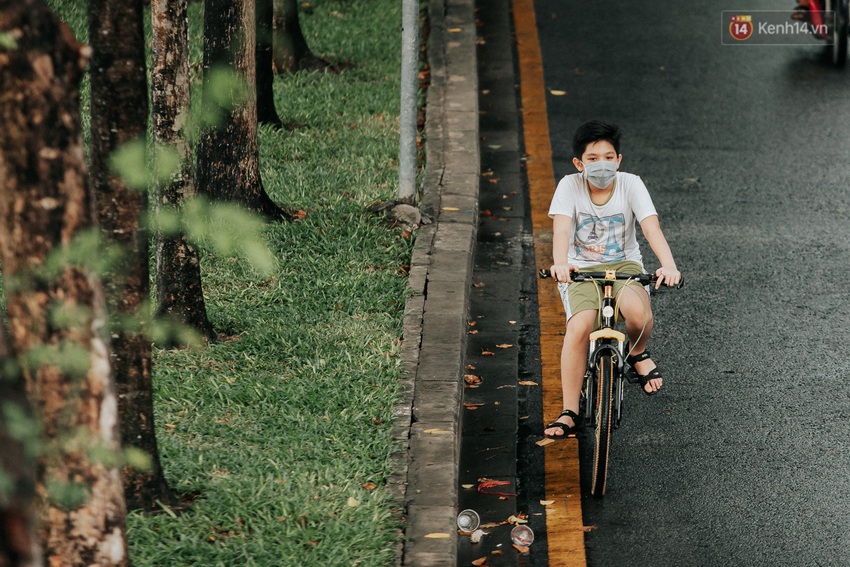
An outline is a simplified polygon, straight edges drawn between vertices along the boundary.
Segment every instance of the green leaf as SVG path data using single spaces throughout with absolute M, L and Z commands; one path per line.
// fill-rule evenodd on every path
M 43 366 L 54 366 L 64 373 L 71 376 L 82 377 L 86 375 L 91 367 L 90 352 L 79 345 L 71 342 L 63 342 L 55 345 L 38 345 L 30 349 L 26 354 L 27 364 L 32 368 L 37 368 Z
M 9 51 L 14 50 L 18 48 L 17 42 L 12 34 L 8 32 L 0 32 L 0 49 L 8 50 Z
M 137 190 L 147 190 L 151 185 L 152 178 L 148 170 L 147 157 L 147 145 L 144 138 L 125 143 L 115 150 L 110 157 L 109 162 L 110 169 L 123 180 L 127 187 Z
M 65 482 L 54 479 L 46 483 L 48 499 L 53 505 L 68 511 L 74 510 L 82 505 L 88 497 L 89 493 L 88 487 L 82 484 L 70 482 Z
M 248 97 L 251 93 L 242 77 L 230 68 L 221 66 L 210 69 L 205 78 L 204 95 L 207 102 L 224 111 L 228 111 L 246 102 Z

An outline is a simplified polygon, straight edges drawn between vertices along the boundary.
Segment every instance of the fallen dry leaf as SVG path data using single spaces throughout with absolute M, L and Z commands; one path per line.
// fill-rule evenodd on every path
M 556 500 L 540 500 L 540 504 L 546 506 L 552 505 L 555 501 Z
M 365 483 L 361 486 L 366 490 L 371 491 L 371 490 L 375 490 L 377 487 L 374 483 L 370 482 Z
M 468 334 L 473 335 L 478 334 L 478 330 L 473 330 L 475 329 L 468 331 Z
M 359 501 L 353 497 L 349 497 L 347 500 L 347 505 L 350 507 L 356 507 L 359 505 Z
M 485 350 L 486 351 L 482 351 L 481 354 L 483 356 L 493 356 L 494 354 L 494 352 Z
M 597 529 L 597 525 L 592 525 L 588 526 L 582 526 L 582 528 L 581 528 L 583 532 L 589 532 Z
M 461 484 L 462 488 L 466 489 L 470 489 L 474 487 L 476 485 L 472 484 Z
M 496 348 L 505 349 L 510 348 L 514 346 L 515 345 L 511 344 L 504 343 L 502 344 L 495 345 L 498 347 Z
M 487 561 L 488 558 L 489 557 L 485 556 L 478 559 L 472 561 L 471 564 L 479 567 L 485 565 Z
M 482 379 L 479 376 L 471 374 L 464 374 L 464 380 L 467 386 L 471 388 L 476 388 L 482 383 Z
M 443 207 L 442 210 L 445 211 L 459 211 L 460 209 L 456 207 Z
M 513 547 L 520 553 L 529 553 L 530 549 L 526 546 L 521 546 L 513 543 Z
M 478 403 L 466 402 L 463 404 L 465 408 L 469 409 L 474 410 L 485 405 L 484 403 Z
M 527 516 L 521 513 L 518 515 L 520 516 L 512 515 L 508 518 L 508 522 L 515 525 L 526 524 L 528 523 Z
M 541 440 L 536 442 L 535 444 L 541 447 L 544 447 L 552 443 L 556 440 L 549 438 L 545 438 Z
M 437 435 L 438 434 L 449 434 L 452 432 L 451 431 L 433 428 L 434 429 L 430 429 L 424 430 L 424 433 Z
M 567 94 L 567 91 L 549 89 L 550 94 L 554 96 L 562 96 Z
M 435 533 L 430 533 L 425 535 L 424 537 L 430 539 L 446 539 L 451 537 L 452 536 L 448 533 L 440 532 L 433 532 Z
M 537 382 L 526 380 L 522 380 L 524 381 L 519 381 L 518 384 L 524 386 L 537 386 L 538 384 Z

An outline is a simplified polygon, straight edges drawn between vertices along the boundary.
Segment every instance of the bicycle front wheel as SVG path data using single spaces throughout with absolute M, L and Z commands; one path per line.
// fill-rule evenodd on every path
M 593 469 L 591 489 L 591 495 L 601 496 L 605 493 L 612 426 L 612 412 L 614 372 L 614 361 L 611 354 L 603 354 L 597 359 L 596 366 L 597 387 L 595 394 L 595 439 L 593 455 Z

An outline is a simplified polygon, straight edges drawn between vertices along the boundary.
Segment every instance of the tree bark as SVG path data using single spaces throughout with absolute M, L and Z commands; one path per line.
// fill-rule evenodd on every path
M 139 222 L 146 209 L 147 197 L 146 192 L 129 189 L 109 167 L 109 158 L 122 144 L 145 138 L 148 112 L 142 1 L 138 0 L 89 0 L 88 11 L 89 34 L 93 55 L 90 68 L 91 88 L 91 135 L 90 149 L 92 194 L 96 220 L 107 240 L 122 247 L 125 259 L 104 282 L 110 314 L 137 317 L 141 324 L 140 330 L 132 331 L 114 323 L 112 330 L 112 361 L 118 395 L 122 442 L 125 448 L 136 447 L 150 455 L 152 466 L 148 471 L 127 467 L 124 472 L 127 508 L 151 510 L 158 508 L 157 500 L 172 504 L 174 499 L 162 473 L 155 433 L 151 375 L 151 345 L 147 334 L 148 304 L 150 290 L 148 260 L 148 232 Z
M 11 346 L 17 356 L 35 416 L 41 424 L 46 447 L 39 460 L 36 490 L 41 502 L 39 535 L 48 565 L 128 565 L 125 531 L 125 507 L 120 468 L 91 456 L 95 447 L 115 455 L 119 448 L 116 395 L 110 369 L 108 339 L 104 327 L 105 310 L 100 283 L 85 267 L 68 263 L 52 274 L 43 270 L 47 256 L 55 250 L 69 251 L 79 233 L 92 227 L 92 221 L 79 113 L 79 86 L 89 49 L 79 46 L 71 32 L 41 0 L 0 0 L 0 30 L 10 30 L 18 45 L 11 50 L 0 49 L 0 168 L 3 190 L 0 194 L 0 243 Z M 54 486 L 77 487 L 73 498 L 58 499 Z M 75 315 L 65 321 L 57 317 L 61 312 Z
M 248 209 L 274 220 L 286 218 L 287 214 L 270 199 L 263 186 L 260 175 L 257 123 L 256 82 L 256 24 L 254 0 L 206 0 L 204 22 L 204 74 L 203 97 L 205 107 L 216 107 L 209 79 L 210 70 L 219 67 L 229 68 L 239 77 L 244 87 L 250 91 L 248 96 L 238 97 L 237 93 L 231 93 L 231 108 L 217 107 L 222 119 L 216 127 L 205 129 L 199 140 L 197 162 L 197 180 L 199 192 L 216 200 L 240 203 Z
M 309 47 L 301 29 L 298 13 L 298 0 L 272 0 L 274 4 L 274 18 L 273 27 L 274 31 L 273 48 L 273 69 L 277 74 L 292 73 L 303 70 L 324 70 L 332 67 L 328 62 L 314 55 Z
M 9 481 L 6 488 L 0 490 L 0 567 L 36 566 L 43 563 L 36 533 L 35 480 L 34 439 L 26 439 L 11 432 L 26 425 L 22 423 L 13 423 L 12 420 L 33 420 L 23 379 L 18 369 L 8 345 L 4 328 L 0 324 L 0 397 L 4 410 L 0 416 L 0 445 L 3 449 L 0 471 Z M 9 413 L 9 406 L 14 406 L 17 417 Z
M 153 67 L 151 75 L 153 131 L 155 144 L 175 149 L 180 158 L 180 165 L 168 182 L 158 184 L 154 201 L 160 209 L 180 209 L 186 200 L 196 195 L 192 151 L 186 132 L 190 98 L 190 75 L 187 0 L 151 0 Z M 183 234 L 158 234 L 156 240 L 156 278 L 157 316 L 190 326 L 207 339 L 215 339 L 215 332 L 208 318 L 204 299 L 199 254 Z
M 283 128 L 283 123 L 278 114 L 274 103 L 273 82 L 274 77 L 273 60 L 273 34 L 274 0 L 256 0 L 257 32 L 256 67 L 256 78 L 258 119 L 260 123 L 274 126 L 278 128 Z

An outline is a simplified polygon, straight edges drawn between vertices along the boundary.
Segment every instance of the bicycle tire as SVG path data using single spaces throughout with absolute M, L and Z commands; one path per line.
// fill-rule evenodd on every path
M 596 360 L 596 370 L 597 380 L 595 412 L 595 429 L 593 457 L 593 472 L 591 482 L 591 494 L 595 496 L 604 496 L 606 486 L 611 437 L 614 367 L 614 362 L 611 354 L 603 354 Z
M 850 16 L 848 13 L 848 0 L 833 0 L 827 4 L 829 10 L 834 11 L 834 20 L 832 28 L 832 36 L 831 55 L 833 64 L 838 68 L 842 68 L 846 65 L 848 45 L 848 20 Z

